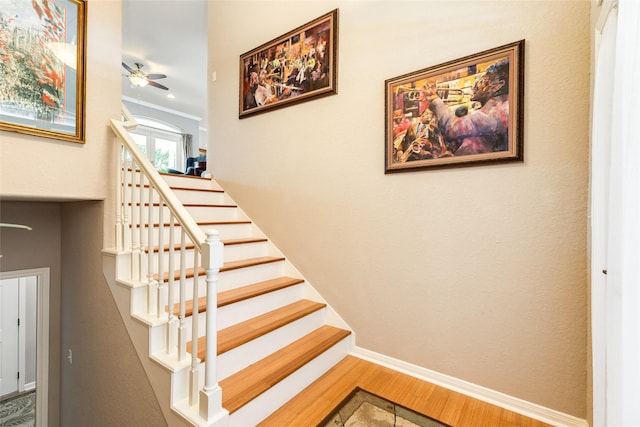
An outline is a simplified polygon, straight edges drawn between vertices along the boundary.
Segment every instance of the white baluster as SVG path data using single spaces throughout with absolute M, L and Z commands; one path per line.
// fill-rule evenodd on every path
M 140 177 L 140 185 L 138 193 L 139 195 L 139 204 L 138 208 L 140 223 L 136 230 L 135 230 L 138 235 L 138 239 L 140 243 L 139 264 L 139 270 L 137 279 L 141 284 L 147 276 L 146 266 L 147 258 L 152 255 L 148 253 L 149 247 L 144 236 L 148 236 L 144 232 L 145 221 L 144 220 L 145 213 L 144 198 L 145 175 L 141 172 Z
M 180 326 L 179 327 L 178 358 L 181 362 L 186 356 L 186 318 L 186 260 L 186 252 L 185 245 L 186 233 L 182 227 L 181 237 L 180 260 L 180 269 L 179 296 L 180 300 L 179 321 Z
M 130 189 L 131 219 L 132 251 L 131 274 L 132 280 L 138 280 L 140 268 L 140 247 L 139 236 L 140 220 L 138 217 L 139 211 L 136 207 L 136 202 L 140 201 L 138 188 L 136 186 L 137 178 L 141 178 L 141 174 L 132 173 L 131 178 Z
M 166 283 L 164 279 L 164 237 L 164 204 L 161 199 L 158 204 L 159 208 L 159 222 L 158 245 L 157 258 L 158 256 L 158 264 L 159 284 L 160 288 L 158 293 L 157 306 L 157 318 L 160 319 L 164 311 L 164 296 L 166 289 Z M 168 273 L 168 277 L 172 276 L 174 272 L 170 271 Z M 149 201 L 150 206 L 153 206 L 153 200 Z
M 129 151 L 125 149 L 124 157 L 123 180 L 123 198 L 122 202 L 123 220 L 124 227 L 123 244 L 123 250 L 128 251 L 131 249 L 129 244 L 131 240 L 131 224 L 129 214 L 129 210 L 127 206 L 127 192 L 126 188 L 129 166 L 129 160 L 130 156 Z
M 147 209 L 148 225 L 148 246 L 147 253 L 148 267 L 147 266 L 148 286 L 147 314 L 151 314 L 155 306 L 154 302 L 155 292 L 154 278 L 153 257 L 153 248 L 154 244 L 153 231 L 153 207 L 150 202 Z M 153 200 L 153 185 L 149 184 L 148 199 Z
M 176 318 L 174 315 L 174 291 L 175 281 L 173 272 L 175 271 L 175 264 L 174 260 L 175 252 L 174 248 L 175 244 L 174 236 L 175 226 L 175 218 L 172 212 L 170 215 L 169 230 L 169 256 L 168 269 L 171 274 L 169 275 L 168 286 L 168 314 L 167 331 L 166 348 L 167 354 L 171 354 L 175 350 L 177 330 L 177 323 Z
M 124 173 L 123 164 L 123 157 L 125 148 L 123 144 L 118 144 L 118 149 L 116 165 L 116 177 L 117 181 L 116 194 L 116 227 L 115 231 L 116 235 L 116 251 L 123 251 L 124 241 L 123 211 L 123 194 L 124 190 L 123 183 L 123 177 Z
M 207 238 L 202 250 L 203 263 L 206 271 L 206 293 L 207 298 L 206 307 L 206 325 L 205 386 L 200 393 L 199 414 L 205 419 L 209 419 L 222 411 L 222 391 L 218 384 L 216 375 L 217 355 L 217 283 L 220 269 L 223 265 L 223 245 L 219 238 L 219 232 L 210 229 L 207 233 Z
M 127 168 L 127 173 L 128 177 L 127 182 L 125 185 L 125 223 L 129 225 L 126 228 L 125 241 L 124 243 L 126 251 L 132 251 L 132 231 L 135 224 L 132 223 L 133 201 L 133 190 L 127 183 L 132 183 L 134 179 L 135 161 L 131 153 L 129 153 L 130 161 L 130 167 Z
M 199 322 L 198 309 L 198 293 L 199 267 L 198 252 L 196 248 L 194 251 L 194 265 L 193 288 L 193 306 L 191 320 L 192 318 L 192 341 L 191 354 L 190 385 L 190 405 L 194 405 L 198 403 L 199 375 L 198 345 L 198 338 L 199 334 L 198 327 Z

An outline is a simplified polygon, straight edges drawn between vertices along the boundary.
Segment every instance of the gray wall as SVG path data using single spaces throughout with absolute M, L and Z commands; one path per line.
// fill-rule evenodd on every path
M 49 329 L 49 427 L 59 427 L 60 381 L 60 368 L 61 352 L 60 348 L 61 282 L 61 205 L 57 203 L 11 202 L 2 201 L 0 205 L 0 222 L 24 224 L 33 227 L 32 231 L 0 227 L 0 252 L 3 256 L 0 260 L 0 271 L 5 272 L 38 268 L 50 268 L 50 306 Z
M 102 242 L 103 202 L 81 202 L 57 203 L 4 201 L 1 205 L 0 218 L 2 222 L 26 224 L 32 227 L 34 231 L 0 228 L 0 272 L 50 267 L 49 426 L 163 426 L 165 422 L 152 389 L 128 335 L 102 272 Z M 66 357 L 70 348 L 73 352 L 73 364 L 69 364 Z
M 63 280 L 62 299 L 63 309 L 61 319 L 62 330 L 61 347 L 64 356 L 70 348 L 73 353 L 73 365 L 63 360 L 61 371 L 62 416 L 61 421 L 62 426 L 163 426 L 165 422 L 156 398 L 129 337 L 102 272 L 102 236 L 96 231 L 102 228 L 103 202 L 78 202 L 62 205 L 62 260 Z

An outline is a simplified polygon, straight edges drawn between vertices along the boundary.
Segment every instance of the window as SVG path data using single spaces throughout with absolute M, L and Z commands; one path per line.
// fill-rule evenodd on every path
M 185 162 L 181 128 L 177 127 L 164 122 L 149 118 L 136 116 L 135 118 L 138 123 L 136 129 L 129 132 L 132 137 L 138 146 L 151 162 L 157 170 L 162 171 L 175 170 L 184 171 L 185 167 Z

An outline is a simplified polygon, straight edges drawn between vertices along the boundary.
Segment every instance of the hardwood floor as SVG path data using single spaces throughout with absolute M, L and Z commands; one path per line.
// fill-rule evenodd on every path
M 353 356 L 348 356 L 337 365 L 276 412 L 259 424 L 263 427 L 272 426 L 276 427 L 289 426 L 316 426 L 357 387 L 432 418 L 455 427 L 480 426 L 494 427 L 509 426 L 537 427 L 548 426 L 547 424 L 461 394 Z

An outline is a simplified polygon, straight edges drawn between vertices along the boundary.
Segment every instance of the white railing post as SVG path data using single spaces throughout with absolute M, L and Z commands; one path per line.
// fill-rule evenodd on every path
M 200 391 L 199 412 L 200 416 L 208 420 L 219 414 L 222 410 L 222 391 L 217 381 L 217 286 L 219 271 L 223 264 L 223 245 L 219 237 L 219 232 L 209 229 L 205 243 L 202 246 L 202 260 L 206 275 L 206 328 L 205 383 L 204 388 Z
M 116 166 L 117 170 L 116 175 L 117 182 L 116 185 L 117 190 L 116 195 L 116 251 L 123 251 L 124 247 L 124 236 L 123 213 L 123 195 L 124 189 L 123 185 L 124 165 L 123 159 L 124 147 L 121 143 L 118 143 Z

